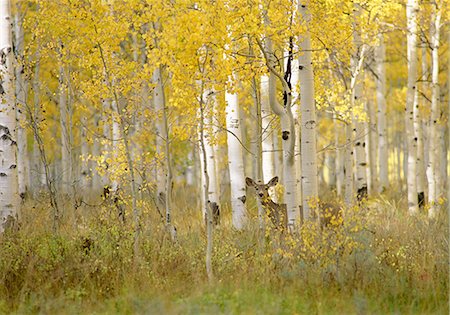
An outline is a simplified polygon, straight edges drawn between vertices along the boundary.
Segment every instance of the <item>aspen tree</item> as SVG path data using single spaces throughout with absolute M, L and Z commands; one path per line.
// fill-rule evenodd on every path
M 16 129 L 16 105 L 14 99 L 14 74 L 13 61 L 11 20 L 10 9 L 10 1 L 6 0 L 0 0 L 0 76 L 2 79 L 0 85 L 0 104 L 1 108 L 0 113 L 0 161 L 1 159 L 0 176 L 0 233 L 17 219 L 19 194 L 17 167 L 17 152 Z
M 262 136 L 262 168 L 263 182 L 267 182 L 271 179 L 276 176 L 275 171 L 274 160 L 274 156 L 273 129 L 271 125 L 273 118 L 270 108 L 269 95 L 269 75 L 263 74 L 260 79 L 261 100 Z M 274 187 L 270 187 L 269 190 L 269 194 L 272 199 L 275 200 Z
M 416 179 L 417 181 L 418 203 L 419 207 L 423 207 L 425 204 L 425 182 L 426 178 L 425 167 L 424 139 L 423 130 L 423 123 L 421 109 L 424 103 L 419 101 L 419 90 L 417 87 L 414 92 L 414 125 L 415 137 L 417 140 L 417 163 L 416 167 L 417 175 Z M 422 46 L 422 74 L 421 78 L 423 90 L 425 91 L 427 84 L 424 82 L 428 79 L 427 76 L 427 71 L 426 48 Z
M 351 61 L 352 74 L 354 81 L 351 91 L 351 98 L 354 141 L 354 152 L 356 171 L 356 185 L 357 199 L 360 201 L 367 198 L 368 190 L 366 169 L 367 167 L 367 158 L 365 148 L 366 144 L 365 139 L 366 130 L 365 125 L 361 120 L 361 116 L 357 111 L 357 106 L 361 105 L 363 88 L 363 83 L 361 71 L 363 71 L 363 61 L 365 57 L 365 50 L 366 48 L 361 39 L 361 28 L 359 27 L 361 11 L 361 8 L 359 4 L 355 4 L 355 7 L 353 19 L 353 39 L 355 47 L 355 51 L 352 56 Z
M 241 141 L 242 137 L 241 128 L 241 119 L 238 99 L 238 95 L 236 91 L 237 87 L 232 87 L 230 92 L 229 88 L 225 94 L 225 100 L 227 105 L 226 110 L 226 125 L 228 133 L 227 135 L 228 153 L 228 160 L 230 176 L 231 196 L 232 219 L 233 227 L 239 230 L 243 228 L 246 222 L 245 201 L 245 178 L 244 165 Z M 230 75 L 229 82 L 230 86 L 233 81 L 237 82 L 237 78 Z
M 30 177 L 29 166 L 30 168 L 27 144 L 27 132 L 25 123 L 26 117 L 25 111 L 26 112 L 28 88 L 28 81 L 23 77 L 24 67 L 24 36 L 22 22 L 23 24 L 22 5 L 17 2 L 16 7 L 17 12 L 14 16 L 14 37 L 15 57 L 16 61 L 15 66 L 15 93 L 17 117 L 18 124 L 17 127 L 17 138 L 18 152 L 17 161 L 19 192 L 20 196 L 24 198 L 30 188 Z
M 379 43 L 375 50 L 375 58 L 377 74 L 376 86 L 377 106 L 377 120 L 378 142 L 378 155 L 379 177 L 379 192 L 385 191 L 389 186 L 389 179 L 388 174 L 389 174 L 388 151 L 387 131 L 386 116 L 386 82 L 385 59 L 385 48 L 384 35 L 380 32 L 378 36 Z
M 305 33 L 301 37 L 300 47 L 301 53 L 299 57 L 299 70 L 301 113 L 301 149 L 302 155 L 301 159 L 303 199 L 302 205 L 303 207 L 303 213 L 305 220 L 310 219 L 311 213 L 311 206 L 315 209 L 318 196 L 317 170 L 316 129 L 317 124 L 316 117 L 313 67 L 311 50 L 311 36 L 309 30 L 309 25 L 311 21 L 311 15 L 308 8 L 310 1 L 299 1 L 299 11 L 306 24 L 306 28 Z
M 439 161 L 440 155 L 439 126 L 440 120 L 440 100 L 439 77 L 439 47 L 441 20 L 443 1 L 436 0 L 433 5 L 432 32 L 431 44 L 432 50 L 432 81 L 431 85 L 432 89 L 431 104 L 430 128 L 429 143 L 429 156 L 427 170 L 429 193 L 428 200 L 430 205 L 429 214 L 429 218 L 435 218 L 437 210 L 437 204 L 443 193 L 443 187 L 442 175 L 440 171 Z
M 61 64 L 59 74 L 59 85 L 58 89 L 59 95 L 60 122 L 61 134 L 61 165 L 62 191 L 65 195 L 69 193 L 69 188 L 72 184 L 72 146 L 70 139 L 71 126 L 69 117 L 70 113 L 68 101 L 68 87 L 66 73 L 63 65 Z
M 407 180 L 408 202 L 408 210 L 410 214 L 414 214 L 418 212 L 417 187 L 416 171 L 417 155 L 417 142 L 415 138 L 414 125 L 414 90 L 416 89 L 417 79 L 417 17 L 418 5 L 417 0 L 408 0 L 406 7 L 407 21 L 407 36 L 408 76 L 407 93 L 405 119 L 405 124 L 407 139 L 408 152 L 407 165 Z

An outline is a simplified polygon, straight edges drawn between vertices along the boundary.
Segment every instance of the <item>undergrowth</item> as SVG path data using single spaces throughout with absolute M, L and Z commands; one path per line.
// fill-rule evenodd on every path
M 268 314 L 387 314 L 391 313 L 414 314 L 448 314 L 448 220 L 446 214 L 431 222 L 422 214 L 412 218 L 401 208 L 402 202 L 380 198 L 370 201 L 364 206 L 346 210 L 342 221 L 336 220 L 335 226 L 322 228 L 314 223 L 306 224 L 299 232 L 285 236 L 268 228 L 263 236 L 258 230 L 256 210 L 250 200 L 250 224 L 243 232 L 234 231 L 230 226 L 230 214 L 226 204 L 222 210 L 221 226 L 215 229 L 213 263 L 215 278 L 213 282 L 207 282 L 204 259 L 206 239 L 200 208 L 183 197 L 176 202 L 173 215 L 178 231 L 178 240 L 172 243 L 151 203 L 142 205 L 142 229 L 139 257 L 133 257 L 133 231 L 129 223 L 121 224 L 108 205 L 86 206 L 74 214 L 68 210 L 64 220 L 57 233 L 51 232 L 50 209 L 29 200 L 23 207 L 21 225 L 19 231 L 6 233 L 0 237 L 0 313 L 33 314 L 77 314 L 81 313 L 108 314 L 215 314 L 219 313 Z

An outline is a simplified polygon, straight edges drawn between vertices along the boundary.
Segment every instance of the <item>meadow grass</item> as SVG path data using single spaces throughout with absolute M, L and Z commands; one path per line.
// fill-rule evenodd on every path
M 133 257 L 133 231 L 130 223 L 120 224 L 112 208 L 106 204 L 79 208 L 76 212 L 68 209 L 58 233 L 51 232 L 51 210 L 39 201 L 28 201 L 23 208 L 20 231 L 5 233 L 0 239 L 0 313 L 27 314 L 315 314 L 448 314 L 448 279 L 448 218 L 444 214 L 430 223 L 424 214 L 411 218 L 404 209 L 403 200 L 387 197 L 370 200 L 367 205 L 346 212 L 343 224 L 322 230 L 313 224 L 305 226 L 298 234 L 280 239 L 274 230 L 262 235 L 259 231 L 253 201 L 249 202 L 250 224 L 244 232 L 234 231 L 230 226 L 230 212 L 226 204 L 222 210 L 222 224 L 215 230 L 213 263 L 215 279 L 210 283 L 206 276 L 204 258 L 206 239 L 199 206 L 184 196 L 176 199 L 173 216 L 178 230 L 178 242 L 172 242 L 151 203 L 142 203 L 142 229 L 139 257 Z

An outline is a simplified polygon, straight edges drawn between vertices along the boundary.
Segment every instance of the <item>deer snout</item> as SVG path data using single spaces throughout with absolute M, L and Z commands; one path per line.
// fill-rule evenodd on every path
M 261 197 L 261 198 L 265 195 L 262 193 L 263 192 L 259 193 L 259 197 Z

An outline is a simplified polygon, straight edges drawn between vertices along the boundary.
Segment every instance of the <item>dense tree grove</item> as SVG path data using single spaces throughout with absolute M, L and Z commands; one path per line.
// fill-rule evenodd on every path
M 448 269 L 448 220 L 450 192 L 450 3 L 445 0 L 250 0 L 0 0 L 0 158 L 0 284 L 0 312 L 20 309 L 39 288 L 37 278 L 60 270 L 70 285 L 55 293 L 60 280 L 54 280 L 53 294 L 115 296 L 123 289 L 120 278 L 134 270 L 130 288 L 139 287 L 140 278 L 156 291 L 175 279 L 203 284 L 196 272 L 206 276 L 206 284 L 215 286 L 224 279 L 233 279 L 233 269 L 253 270 L 244 277 L 248 283 L 267 277 L 266 285 L 287 286 L 296 278 L 307 288 L 345 287 L 365 294 L 369 301 L 375 294 L 386 276 L 409 279 L 406 286 L 396 285 L 397 292 L 410 291 L 412 286 L 431 295 L 407 296 L 404 304 L 395 299 L 393 307 L 376 305 L 335 308 L 335 312 L 448 312 Z M 98 266 L 86 272 L 87 283 L 67 274 L 69 261 L 76 270 L 85 260 Z M 27 257 L 45 261 L 34 279 Z M 326 313 L 334 308 L 317 309 L 310 305 L 302 312 Z M 224 308 L 222 312 L 249 312 L 250 308 Z M 146 313 L 145 309 L 133 309 L 128 312 Z M 31 254 L 16 254 L 20 247 Z M 420 305 L 408 306 L 412 298 Z M 266 311 L 282 312 L 283 308 Z M 295 307 L 286 310 L 301 312 Z

